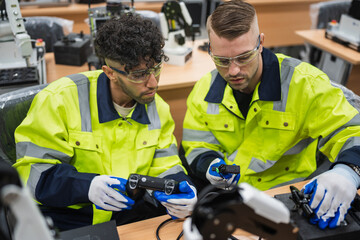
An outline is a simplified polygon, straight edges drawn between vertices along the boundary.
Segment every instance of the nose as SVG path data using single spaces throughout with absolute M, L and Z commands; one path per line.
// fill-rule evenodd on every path
M 158 80 L 155 76 L 154 72 L 151 72 L 149 79 L 146 84 L 147 87 L 150 88 L 156 88 L 158 84 Z
M 240 69 L 241 71 L 240 66 L 236 65 L 238 64 L 235 64 L 233 60 L 232 60 L 228 68 L 228 74 L 232 76 L 236 76 L 240 71 Z

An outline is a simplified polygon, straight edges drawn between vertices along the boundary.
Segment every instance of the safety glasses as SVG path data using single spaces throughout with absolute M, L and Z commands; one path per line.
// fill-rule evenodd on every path
M 224 57 L 213 55 L 210 49 L 210 43 L 209 45 L 208 52 L 212 59 L 215 64 L 216 65 L 220 67 L 229 67 L 233 61 L 236 65 L 241 66 L 243 66 L 248 64 L 257 56 L 260 45 L 260 34 L 258 37 L 257 46 L 252 50 L 234 57 Z
M 154 74 L 155 77 L 158 77 L 160 74 L 162 69 L 163 63 L 162 61 L 156 65 L 152 68 L 141 70 L 134 71 L 130 71 L 129 73 L 126 72 L 110 66 L 107 64 L 108 67 L 117 72 L 127 77 L 127 80 L 134 83 L 142 83 L 147 82 L 150 78 L 151 74 Z

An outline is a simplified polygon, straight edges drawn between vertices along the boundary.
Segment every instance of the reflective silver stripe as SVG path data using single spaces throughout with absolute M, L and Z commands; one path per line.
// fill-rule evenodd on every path
M 264 162 L 261 160 L 253 157 L 251 160 L 251 161 L 248 168 L 256 172 L 257 173 L 262 172 L 273 166 L 276 162 L 277 161 L 267 160 Z
M 216 77 L 218 73 L 217 69 L 215 69 L 211 71 L 211 80 L 210 85 L 212 85 L 215 80 Z
M 353 126 L 360 125 L 360 114 L 356 114 L 346 125 L 347 126 Z
M 203 153 L 211 151 L 210 149 L 206 148 L 196 148 L 192 150 L 186 158 L 188 163 L 190 164 L 194 161 L 197 156 Z M 218 151 L 215 151 L 223 158 L 224 158 L 224 154 L 222 152 Z
M 208 103 L 207 112 L 209 114 L 219 114 L 219 104 L 212 103 Z
M 90 83 L 88 77 L 82 74 L 74 74 L 72 75 L 66 76 L 71 79 L 77 86 L 79 102 L 80 113 L 81 119 L 81 130 L 85 132 L 92 132 L 91 118 L 90 109 L 90 99 L 89 95 L 90 89 Z
M 352 91 L 344 86 L 332 81 L 331 80 L 331 85 L 340 89 L 343 91 L 344 95 L 349 103 L 355 108 L 359 111 L 360 111 L 360 96 L 357 95 Z
M 169 175 L 176 174 L 180 172 L 184 172 L 183 168 L 179 165 L 177 165 L 173 167 L 160 174 L 158 177 L 162 178 Z
M 360 115 L 358 114 L 356 114 L 352 119 L 341 127 L 337 129 L 330 134 L 324 138 L 320 138 L 319 143 L 319 144 L 318 148 L 320 149 L 334 136 L 338 133 L 345 129 L 346 128 L 350 126 L 359 125 L 360 125 Z
M 303 139 L 300 141 L 294 146 L 287 151 L 283 154 L 284 156 L 287 155 L 291 155 L 298 154 L 308 147 L 315 139 L 309 138 L 305 139 Z
M 53 164 L 47 164 L 35 163 L 37 164 L 32 164 L 31 167 L 29 178 L 27 184 L 28 189 L 29 187 L 31 194 L 32 192 L 33 197 L 35 197 L 35 190 L 38 183 L 41 175 L 42 173 L 43 172 L 54 166 Z
M 347 139 L 340 151 L 340 153 L 355 146 L 360 146 L 360 137 L 349 137 L 351 138 Z
M 236 151 L 229 155 L 228 155 L 227 159 L 232 162 L 233 162 L 238 152 L 238 150 L 236 150 Z
M 271 189 L 283 186 L 288 185 L 302 181 L 303 181 L 307 178 L 303 177 L 301 178 L 296 178 L 292 180 L 285 182 L 279 184 L 273 187 L 271 187 Z
M 16 143 L 16 150 L 17 160 L 26 156 L 31 157 L 42 159 L 55 159 L 59 160 L 64 163 L 70 163 L 70 161 L 72 157 L 67 155 L 62 152 L 52 149 L 38 146 L 31 142 L 20 142 Z
M 281 66 L 281 90 L 282 96 L 280 101 L 275 101 L 273 106 L 273 110 L 284 112 L 285 112 L 287 101 L 289 89 L 289 86 L 293 75 L 294 69 L 295 67 L 301 63 L 301 61 L 297 59 L 291 58 L 286 58 L 282 61 Z
M 190 141 L 201 142 L 205 142 L 211 144 L 215 144 L 220 145 L 220 144 L 211 131 L 202 131 L 198 130 L 186 129 L 184 127 L 183 132 L 183 141 Z
M 151 130 L 157 129 L 161 129 L 161 123 L 157 110 L 155 101 L 153 101 L 147 105 L 147 113 L 149 118 L 150 124 L 148 125 L 148 129 Z
M 156 149 L 155 151 L 154 158 L 168 157 L 171 156 L 178 155 L 177 146 L 175 144 L 171 144 L 169 148 L 161 149 Z
M 219 114 L 219 104 L 212 103 L 208 103 L 207 112 L 209 114 Z M 214 82 L 215 80 L 218 73 L 218 71 L 216 69 L 211 72 L 211 78 L 210 87 Z

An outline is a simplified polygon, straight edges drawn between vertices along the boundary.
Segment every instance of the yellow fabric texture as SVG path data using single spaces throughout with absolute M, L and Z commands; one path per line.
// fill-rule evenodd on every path
M 198 132 L 202 134 L 207 132 L 215 137 L 218 142 L 194 141 L 188 139 L 182 142 L 187 157 L 200 149 L 207 149 L 223 153 L 226 164 L 236 164 L 240 166 L 241 172 L 240 182 L 246 182 L 259 189 L 264 190 L 297 178 L 304 178 L 311 174 L 316 168 L 316 151 L 319 138 L 325 138 L 335 131 L 341 129 L 319 150 L 324 154 L 334 162 L 344 144 L 350 137 L 360 137 L 360 126 L 352 126 L 342 129 L 343 125 L 347 123 L 357 115 L 358 111 L 350 105 L 339 88 L 333 87 L 330 83 L 329 79 L 324 73 L 312 66 L 304 62 L 295 67 L 289 87 L 286 104 L 286 108 L 284 112 L 273 110 L 274 101 L 263 101 L 259 100 L 258 88 L 260 83 L 256 86 L 247 116 L 245 120 L 239 110 L 230 86 L 226 84 L 223 101 L 219 104 L 219 111 L 216 115 L 207 113 L 209 103 L 204 100 L 211 86 L 212 73 L 206 74 L 198 81 L 187 99 L 187 110 L 183 125 L 184 131 L 190 130 L 194 133 Z M 270 167 L 258 172 L 251 170 L 249 166 L 253 157 L 265 163 L 270 161 L 275 163 Z M 290 149 L 297 145 L 300 141 L 307 139 L 314 139 L 311 143 L 298 154 L 284 154 Z M 238 151 L 233 162 L 228 160 L 229 155 Z M 278 55 L 279 67 L 286 56 L 280 54 Z
M 81 121 L 77 85 L 70 79 L 65 77 L 54 82 L 36 95 L 27 116 L 15 132 L 16 142 L 31 142 L 41 147 L 55 150 L 67 155 L 72 159 L 69 163 L 75 167 L 78 172 L 102 174 L 119 177 L 127 179 L 131 173 L 153 176 L 157 176 L 177 165 L 181 165 L 181 161 L 177 154 L 169 156 L 154 158 L 155 150 L 167 149 L 172 145 L 176 145 L 176 140 L 173 134 L 174 128 L 174 122 L 171 116 L 168 104 L 164 102 L 159 95 L 155 96 L 157 112 L 161 121 L 161 129 L 149 130 L 148 125 L 139 123 L 130 118 L 134 110 L 129 115 L 126 121 L 121 118 L 103 123 L 99 123 L 97 99 L 97 78 L 103 71 L 93 71 L 81 73 L 87 76 L 90 82 L 89 102 L 91 114 L 92 132 L 84 132 L 81 128 Z M 25 184 L 28 180 L 32 163 L 63 164 L 59 159 L 43 159 L 26 156 L 18 159 L 14 165 Z M 109 219 L 109 213 L 94 213 L 94 223 L 104 222 Z M 68 207 L 78 208 L 74 205 Z M 93 208 L 97 211 L 103 211 Z

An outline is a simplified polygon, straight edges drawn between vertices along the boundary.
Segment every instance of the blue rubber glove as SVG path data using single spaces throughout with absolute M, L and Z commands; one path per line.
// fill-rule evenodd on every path
M 179 182 L 179 191 L 182 193 L 179 193 L 168 195 L 163 192 L 158 191 L 154 191 L 153 195 L 157 200 L 161 202 L 162 205 L 166 207 L 168 213 L 173 219 L 182 218 L 189 216 L 192 212 L 193 208 L 197 201 L 197 191 L 195 187 L 191 185 L 186 181 Z
M 357 191 L 357 187 L 359 183 L 359 176 L 349 167 L 343 164 L 336 164 L 334 168 L 321 174 L 313 179 L 303 187 L 305 194 L 312 194 L 310 201 L 310 207 L 313 209 L 316 216 L 310 220 L 311 223 L 318 224 L 319 229 L 325 229 L 326 227 L 333 228 L 340 225 L 343 220 L 344 220 L 351 203 L 354 199 Z
M 230 189 L 236 186 L 237 185 L 240 178 L 240 174 L 232 174 L 230 173 L 222 174 L 212 170 L 213 167 L 218 167 L 222 164 L 226 164 L 224 160 L 220 158 L 217 158 L 213 160 L 208 168 L 206 173 L 206 177 L 211 184 L 214 185 L 219 188 L 224 189 Z
M 89 189 L 88 196 L 90 201 L 94 203 L 97 209 L 112 211 L 120 211 L 126 209 L 130 209 L 134 203 L 134 201 L 125 195 L 125 188 L 127 181 L 126 179 L 104 175 L 100 175 L 95 177 L 91 182 Z

